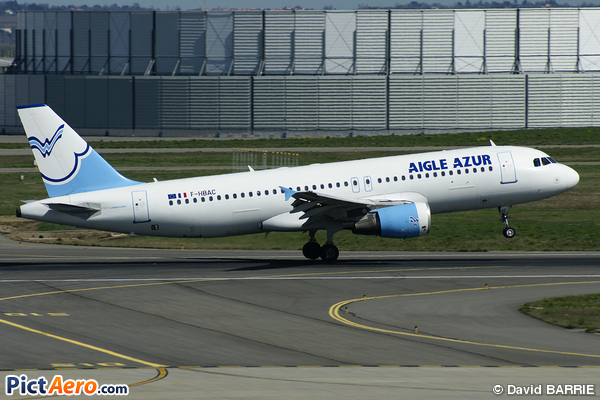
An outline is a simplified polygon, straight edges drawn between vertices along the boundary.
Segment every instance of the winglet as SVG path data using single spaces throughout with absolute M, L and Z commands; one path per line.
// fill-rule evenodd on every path
M 279 186 L 282 191 L 284 192 L 285 196 L 285 201 L 288 201 L 291 197 L 297 193 L 299 193 L 291 189 L 281 186 Z
M 495 147 L 496 145 L 491 139 L 490 142 L 490 146 Z

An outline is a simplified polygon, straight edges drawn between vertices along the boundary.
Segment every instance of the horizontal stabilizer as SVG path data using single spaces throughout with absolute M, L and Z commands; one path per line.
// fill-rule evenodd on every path
M 101 207 L 100 204 L 90 203 L 85 203 L 80 205 L 76 205 L 63 203 L 44 203 L 52 210 L 71 215 L 75 217 L 83 219 L 87 219 L 101 211 Z

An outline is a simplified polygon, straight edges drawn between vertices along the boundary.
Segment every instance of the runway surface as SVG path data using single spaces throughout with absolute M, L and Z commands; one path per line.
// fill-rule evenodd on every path
M 600 335 L 555 327 L 521 314 L 517 309 L 526 301 L 571 294 L 600 292 L 600 253 L 507 254 L 405 253 L 343 253 L 338 263 L 331 265 L 305 260 L 297 252 L 189 251 L 89 248 L 16 243 L 0 237 L 0 369 L 3 375 L 27 373 L 30 378 L 59 374 L 114 383 L 146 383 L 131 388 L 130 398 L 162 398 L 176 392 L 178 398 L 283 398 L 390 398 L 391 393 L 437 398 L 493 397 L 492 386 L 502 384 L 571 383 L 595 384 L 600 392 Z

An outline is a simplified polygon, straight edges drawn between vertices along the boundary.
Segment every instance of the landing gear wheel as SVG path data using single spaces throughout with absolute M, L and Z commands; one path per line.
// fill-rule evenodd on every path
M 337 260 L 339 256 L 339 251 L 338 249 L 335 245 L 331 244 L 325 244 L 325 245 L 321 247 L 321 252 L 320 256 L 323 261 L 332 263 L 333 262 Z
M 304 256 L 309 259 L 313 260 L 318 259 L 321 255 L 321 246 L 316 242 L 307 242 L 303 247 L 302 251 Z
M 505 237 L 510 239 L 514 237 L 516 233 L 514 228 L 513 228 L 508 227 L 503 230 L 503 234 Z
M 509 220 L 508 212 L 510 207 L 506 206 L 502 206 L 498 208 L 501 215 L 501 219 L 505 227 L 504 231 L 503 229 L 503 234 L 505 237 L 510 239 L 514 237 L 516 233 L 514 228 L 509 227 L 508 218 Z

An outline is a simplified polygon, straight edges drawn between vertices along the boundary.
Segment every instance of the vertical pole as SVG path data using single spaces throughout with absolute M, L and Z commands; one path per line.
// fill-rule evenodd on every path
M 388 23 L 386 35 L 386 91 L 386 106 L 386 130 L 390 130 L 390 87 L 391 65 L 391 10 L 388 10 Z
M 74 23 L 74 11 L 70 11 L 71 16 L 71 20 L 70 39 L 70 58 L 69 56 L 70 62 L 69 61 L 70 67 L 70 72 L 72 76 L 74 72 L 74 42 L 73 44 L 74 36 L 74 31 L 73 27 Z
M 529 106 L 528 102 L 529 98 L 529 91 L 528 78 L 528 74 L 526 74 L 525 77 L 525 128 L 528 128 L 528 112 Z
M 517 74 L 521 73 L 520 56 L 520 9 L 517 8 L 516 13 L 516 17 L 515 40 L 515 58 L 513 68 L 513 74 Z

